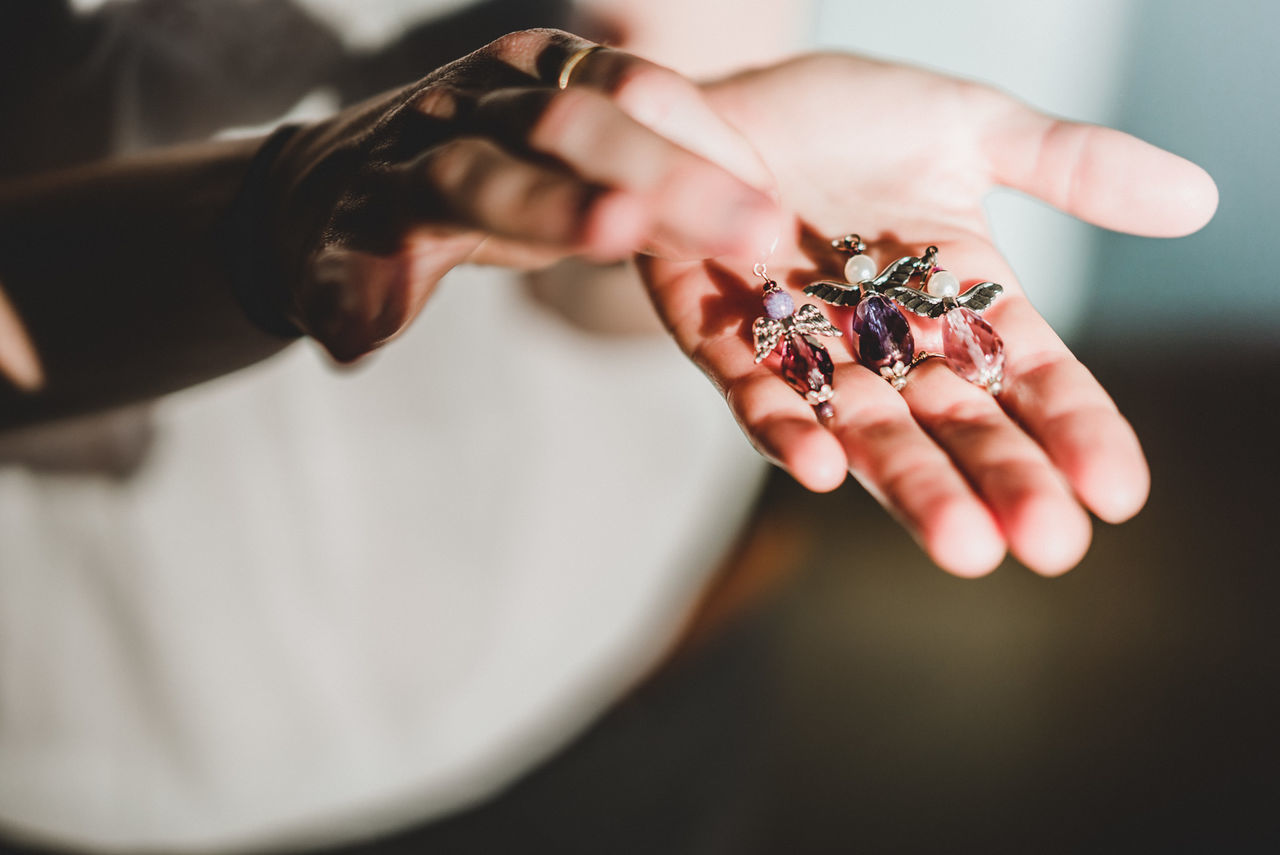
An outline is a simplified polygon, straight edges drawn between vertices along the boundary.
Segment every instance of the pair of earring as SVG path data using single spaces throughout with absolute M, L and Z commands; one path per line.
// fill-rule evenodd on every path
M 957 276 L 937 265 L 938 247 L 930 246 L 922 256 L 903 256 L 879 272 L 858 235 L 850 234 L 832 241 L 833 250 L 849 255 L 844 268 L 846 283 L 823 279 L 805 287 L 804 292 L 832 305 L 855 307 L 850 332 L 856 337 L 860 362 L 901 390 L 912 367 L 932 356 L 941 356 L 955 373 L 997 396 L 1003 389 L 1003 341 L 980 315 L 1003 291 L 1002 285 L 985 281 L 962 291 Z M 843 336 L 813 303 L 795 310 L 793 300 L 768 276 L 763 264 L 757 264 L 754 272 L 764 280 L 765 316 L 757 319 L 753 326 L 757 364 L 782 345 L 782 377 L 811 403 L 821 421 L 834 417 L 832 381 L 834 370 L 830 355 L 815 336 Z M 916 352 L 910 325 L 904 309 L 924 318 L 946 320 L 943 332 L 944 354 Z

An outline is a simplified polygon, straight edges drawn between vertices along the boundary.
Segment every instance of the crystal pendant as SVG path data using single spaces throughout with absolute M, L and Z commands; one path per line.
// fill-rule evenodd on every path
M 794 301 L 769 277 L 763 263 L 758 263 L 753 271 L 764 280 L 763 300 L 765 315 L 755 319 L 752 325 L 752 337 L 757 365 L 781 348 L 781 373 L 785 381 L 811 405 L 820 421 L 826 423 L 835 419 L 835 408 L 830 402 L 834 395 L 833 389 L 834 365 L 829 353 L 815 336 L 841 337 L 841 333 L 814 304 L 805 304 L 797 310 Z
M 954 372 L 970 382 L 986 389 L 993 394 L 999 394 L 1003 385 L 1004 347 L 1002 340 L 989 323 L 972 310 L 964 307 L 949 309 L 945 316 L 946 325 L 943 332 L 944 353 L 947 362 Z
M 834 373 L 834 367 L 830 355 L 823 345 L 812 336 L 792 333 L 786 336 L 782 343 L 781 373 L 784 379 L 812 405 L 816 406 L 829 400 L 833 393 L 831 385 Z
M 793 316 L 795 309 L 795 304 L 791 297 L 783 291 L 779 290 L 766 293 L 763 299 L 767 317 L 776 320 L 780 320 Z
M 855 312 L 852 327 L 857 336 L 860 361 L 867 367 L 879 373 L 897 389 L 903 388 L 914 354 L 914 341 L 907 318 L 895 303 L 880 294 L 870 293 L 860 301 Z

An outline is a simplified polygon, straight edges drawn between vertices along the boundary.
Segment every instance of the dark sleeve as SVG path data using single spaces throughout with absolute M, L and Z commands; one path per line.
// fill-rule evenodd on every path
M 444 16 L 422 21 L 391 44 L 373 52 L 350 52 L 337 35 L 293 0 L 111 0 L 89 14 L 76 14 L 67 0 L 0 0 L 0 178 L 97 160 L 107 155 L 202 139 L 221 128 L 264 124 L 281 115 L 316 87 L 331 87 L 347 104 L 405 84 L 511 30 L 537 26 L 564 26 L 569 14 L 570 0 L 483 0 Z

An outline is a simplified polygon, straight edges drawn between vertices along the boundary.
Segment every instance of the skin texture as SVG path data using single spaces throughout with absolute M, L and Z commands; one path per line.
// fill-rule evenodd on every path
M 364 112 L 357 110 L 342 123 L 305 130 L 281 155 L 272 187 L 281 265 L 292 288 L 283 301 L 286 314 L 341 361 L 355 360 L 397 334 L 417 315 L 441 275 L 462 262 L 533 268 L 572 253 L 600 261 L 619 260 L 641 246 L 671 257 L 694 258 L 764 246 L 777 223 L 767 173 L 742 139 L 710 110 L 696 86 L 673 72 L 620 51 L 600 49 L 575 66 L 572 87 L 562 91 L 541 81 L 555 81 L 567 58 L 591 43 L 559 31 L 535 30 L 509 35 Z M 681 144 L 698 139 L 704 158 Z
M 844 55 L 809 56 L 700 88 L 673 72 L 617 50 L 599 50 L 580 63 L 566 92 L 551 81 L 583 40 L 557 30 L 515 32 L 411 86 L 304 129 L 286 146 L 266 179 L 264 233 L 281 311 L 340 361 L 353 361 L 393 338 L 417 315 L 443 273 L 464 262 L 534 268 L 570 254 L 611 261 L 645 248 L 638 262 L 659 315 L 682 349 L 708 374 L 759 451 L 813 490 L 833 490 L 850 472 L 906 526 L 939 565 L 963 576 L 986 573 L 1009 551 L 1039 573 L 1060 573 L 1077 563 L 1090 542 L 1089 510 L 1110 523 L 1131 517 L 1145 501 L 1149 478 L 1138 442 L 1110 399 L 1030 306 L 987 233 L 981 197 L 997 184 L 1020 189 L 1100 226 L 1146 235 L 1175 236 L 1199 229 L 1213 214 L 1217 192 L 1207 175 L 1190 163 L 1118 132 L 1052 120 L 986 87 Z M 0 356 L 15 384 L 0 408 L 5 426 L 149 398 L 236 369 L 284 346 L 247 324 L 231 294 L 215 234 L 258 144 L 241 142 L 174 150 L 32 179 L 0 188 L 0 279 L 8 298 Z M 985 314 L 1006 342 L 1006 391 L 995 400 L 933 360 L 918 367 L 901 395 L 853 361 L 846 342 L 835 344 L 838 418 L 829 431 L 776 375 L 777 358 L 755 365 L 748 330 L 760 312 L 759 285 L 747 273 L 779 234 L 770 274 L 792 288 L 840 273 L 827 239 L 858 230 L 879 263 L 934 245 L 965 286 L 984 278 L 1004 283 L 1007 293 Z M 938 325 L 921 322 L 915 331 L 918 349 L 941 350 Z M 856 109 L 834 109 L 855 93 Z
M 997 400 L 932 359 L 913 370 L 902 394 L 854 362 L 847 339 L 833 341 L 837 417 L 829 430 L 817 423 L 809 406 L 776 376 L 778 357 L 754 364 L 749 325 L 762 309 L 750 261 L 690 263 L 648 258 L 639 263 L 659 313 L 679 345 L 722 391 L 732 412 L 757 448 L 811 490 L 833 490 L 851 473 L 906 527 L 939 566 L 964 577 L 993 570 L 1008 551 L 1030 568 L 1051 576 L 1077 564 L 1090 542 L 1089 510 L 1108 523 L 1135 515 L 1146 500 L 1150 477 L 1137 439 L 1106 393 L 1030 305 L 1007 264 L 992 243 L 981 205 L 984 194 L 997 185 L 1017 188 L 1096 225 L 1142 235 L 1172 237 L 1196 231 L 1212 217 L 1218 198 L 1212 180 L 1197 166 L 1120 132 L 1048 118 L 993 90 L 920 71 L 843 55 L 817 55 L 711 85 L 707 94 L 715 108 L 748 136 L 777 178 L 787 222 L 768 270 L 803 303 L 799 289 L 817 278 L 839 278 L 843 259 L 830 249 L 828 239 L 857 230 L 880 265 L 937 244 L 942 264 L 960 277 L 963 288 L 985 279 L 1003 283 L 1006 292 L 984 315 L 1006 342 L 1006 389 Z M 941 322 L 913 320 L 917 350 L 941 351 Z M 889 136 L 866 132 L 871 116 L 880 128 L 899 129 Z M 852 92 L 857 93 L 855 109 L 833 109 Z
M 566 92 L 554 85 L 565 59 L 589 42 L 555 29 L 512 33 L 408 86 L 301 129 L 277 156 L 262 183 L 256 249 L 229 245 L 218 233 L 261 142 L 241 141 L 176 148 L 18 179 L 0 185 L 0 297 L 0 331 L 6 331 L 0 365 L 13 384 L 0 392 L 0 429 L 145 400 L 234 370 L 270 355 L 288 343 L 252 327 L 232 295 L 227 255 L 248 250 L 263 262 L 260 286 L 285 318 L 316 339 L 339 361 L 351 362 L 390 340 L 418 314 L 441 276 L 461 262 L 535 268 L 573 254 L 611 262 L 648 246 L 673 257 L 696 258 L 765 245 L 776 229 L 777 209 L 768 192 L 770 177 L 748 144 L 709 108 L 697 86 L 675 73 L 618 50 L 599 50 L 579 66 Z M 681 135 L 697 139 L 701 156 L 672 139 Z

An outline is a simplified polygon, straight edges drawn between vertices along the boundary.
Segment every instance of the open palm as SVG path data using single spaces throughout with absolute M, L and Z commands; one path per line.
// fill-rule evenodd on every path
M 722 390 L 733 413 L 757 448 L 812 490 L 833 489 L 850 472 L 911 531 L 938 565 L 965 576 L 993 569 L 1007 551 L 1038 572 L 1059 573 L 1078 563 L 1090 541 L 1089 509 L 1110 523 L 1124 520 L 1141 509 L 1150 481 L 1139 443 L 1107 394 L 1031 306 L 989 235 L 981 202 L 997 184 L 1023 190 L 1098 226 L 1150 236 L 1180 236 L 1203 226 L 1216 207 L 1216 190 L 1207 175 L 1194 165 L 1117 131 L 1053 120 L 991 89 L 915 70 L 844 55 L 813 55 L 714 84 L 706 92 L 715 108 L 748 136 L 777 178 L 786 221 L 780 245 L 769 261 L 770 274 L 800 300 L 800 288 L 817 278 L 838 278 L 843 259 L 830 249 L 829 238 L 858 231 L 878 265 L 937 246 L 943 264 L 968 285 L 983 279 L 1002 283 L 1006 292 L 984 315 L 1006 342 L 1005 387 L 997 399 L 957 376 L 937 359 L 914 368 L 902 393 L 854 361 L 847 339 L 828 340 L 835 364 L 836 416 L 826 428 L 777 374 L 777 356 L 755 365 L 749 330 L 761 310 L 760 283 L 750 275 L 751 263 L 677 262 L 644 258 L 640 266 L 659 312 L 681 346 Z M 918 350 L 940 351 L 940 322 L 912 320 Z

